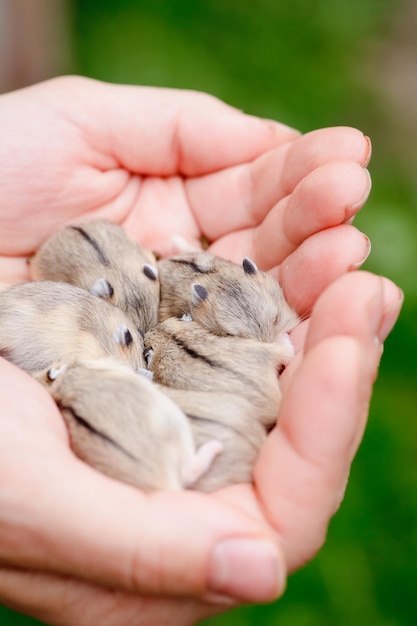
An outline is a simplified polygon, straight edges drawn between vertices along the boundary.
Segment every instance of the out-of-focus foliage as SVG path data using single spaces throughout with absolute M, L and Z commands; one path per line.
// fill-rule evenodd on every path
M 270 626 L 412 626 L 417 623 L 417 497 L 417 315 L 417 115 L 417 13 L 412 0 L 331 0 L 259 0 L 255 3 L 232 0 L 88 0 L 73 0 L 73 42 L 76 72 L 109 81 L 198 89 L 210 92 L 249 113 L 276 118 L 305 132 L 325 125 L 352 125 L 360 128 L 372 138 L 374 153 L 370 168 L 374 185 L 371 197 L 355 224 L 372 238 L 373 249 L 366 268 L 393 278 L 404 289 L 406 297 L 403 314 L 388 341 L 372 404 L 369 426 L 353 468 L 345 501 L 331 524 L 327 543 L 314 561 L 291 577 L 284 598 L 269 606 L 245 607 L 206 621 L 206 626 L 248 626 L 255 623 Z M 28 624 L 35 622 L 0 609 L 0 625 Z

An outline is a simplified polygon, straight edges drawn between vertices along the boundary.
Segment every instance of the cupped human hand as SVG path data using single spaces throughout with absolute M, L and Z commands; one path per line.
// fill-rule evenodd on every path
M 369 241 L 349 223 L 369 194 L 370 180 L 365 168 L 370 156 L 369 140 L 352 128 L 323 129 L 304 135 L 274 122 L 247 116 L 209 96 L 192 92 L 111 85 L 69 76 L 0 97 L 1 127 L 0 279 L 5 285 L 29 278 L 26 258 L 61 224 L 104 216 L 121 224 L 143 244 L 165 255 L 174 251 L 178 236 L 194 246 L 204 236 L 214 253 L 236 260 L 249 255 L 264 269 L 270 269 L 279 278 L 289 301 L 303 317 L 314 312 L 293 334 L 299 352 L 282 377 L 283 397 L 278 423 L 260 454 L 253 485 L 238 485 L 209 495 L 190 492 L 145 494 L 99 474 L 72 455 L 63 421 L 48 395 L 35 381 L 5 361 L 1 361 L 0 453 L 0 598 L 3 603 L 53 624 L 187 624 L 239 602 L 260 602 L 275 599 L 283 590 L 287 573 L 311 559 L 324 539 L 328 522 L 341 500 L 352 458 L 361 436 L 383 340 L 393 324 L 401 306 L 401 293 L 388 280 L 351 270 L 359 267 L 369 252 Z
M 0 144 L 0 281 L 6 283 L 26 280 L 29 276 L 26 260 L 48 236 L 65 223 L 104 217 L 123 225 L 132 236 L 163 255 L 172 254 L 178 237 L 195 246 L 203 236 L 208 241 L 212 252 L 238 261 L 245 255 L 254 256 L 263 270 L 278 266 L 292 254 L 296 256 L 293 265 L 299 267 L 305 260 L 312 261 L 315 275 L 323 271 L 320 248 L 326 256 L 337 250 L 331 269 L 327 267 L 318 289 L 345 270 L 348 265 L 359 264 L 367 254 L 367 240 L 353 228 L 339 229 L 340 225 L 349 221 L 364 203 L 370 191 L 370 179 L 366 167 L 370 157 L 370 142 L 359 130 L 343 127 L 318 130 L 302 136 L 296 131 L 276 122 L 246 115 L 207 94 L 185 91 L 109 84 L 78 77 L 63 77 L 0 96 L 2 140 Z M 309 242 L 311 235 L 326 230 L 323 241 Z
M 94 472 L 71 454 L 64 426 L 51 400 L 35 381 L 6 362 L 1 362 L 2 395 L 0 448 L 0 597 L 3 603 L 52 624 L 85 626 L 98 623 L 104 626 L 187 625 L 243 601 L 267 601 L 276 598 L 283 590 L 286 574 L 311 559 L 323 543 L 330 518 L 342 500 L 352 459 L 362 436 L 374 379 L 382 351 L 382 342 L 391 329 L 401 308 L 402 295 L 391 281 L 363 272 L 353 272 L 338 279 L 320 296 L 307 323 L 296 338 L 301 348 L 283 376 L 283 399 L 276 428 L 271 433 L 256 463 L 254 485 L 237 485 L 209 495 L 190 492 L 145 494 Z

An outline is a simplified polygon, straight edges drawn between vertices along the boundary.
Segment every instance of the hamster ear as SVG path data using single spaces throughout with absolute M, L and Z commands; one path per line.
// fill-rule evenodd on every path
M 258 268 L 254 261 L 247 257 L 246 256 L 243 260 L 242 264 L 243 268 L 245 274 L 252 275 L 257 273 L 258 272 Z
M 47 372 L 46 376 L 48 381 L 53 381 L 61 375 L 67 368 L 67 364 L 62 364 L 61 366 L 57 367 L 51 367 Z
M 193 305 L 197 305 L 208 298 L 208 293 L 207 289 L 200 284 L 198 283 L 193 283 L 191 289 L 191 300 Z
M 133 342 L 133 338 L 127 326 L 123 325 L 118 325 L 113 334 L 113 338 L 116 343 L 127 347 Z
M 145 263 L 142 268 L 143 272 L 147 278 L 151 279 L 152 280 L 157 280 L 158 278 L 158 268 L 154 265 L 150 265 L 152 264 Z
M 99 278 L 93 285 L 91 289 L 91 293 L 95 296 L 103 298 L 110 298 L 113 296 L 114 292 L 113 288 L 109 282 L 103 278 Z

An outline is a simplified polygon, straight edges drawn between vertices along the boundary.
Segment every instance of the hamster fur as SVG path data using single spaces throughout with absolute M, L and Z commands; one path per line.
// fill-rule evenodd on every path
M 293 355 L 293 348 L 288 337 L 281 343 L 265 343 L 238 337 L 220 337 L 204 329 L 196 322 L 169 318 L 147 333 L 144 340 L 145 349 L 144 353 L 148 368 L 152 371 L 154 382 L 167 386 L 185 390 L 227 392 L 247 399 L 253 406 L 253 413 L 267 428 L 275 423 L 281 396 L 278 375 L 281 368 L 289 362 Z
M 220 442 L 206 439 L 197 451 L 192 435 L 189 422 L 179 407 L 167 396 L 160 392 L 153 383 L 110 358 L 101 360 L 78 362 L 68 365 L 58 364 L 36 377 L 49 391 L 59 407 L 68 427 L 72 449 L 77 456 L 95 468 L 110 476 L 146 491 L 158 489 L 177 490 L 190 486 L 207 470 L 214 458 L 222 449 Z
M 31 272 L 33 280 L 50 280 L 67 282 L 83 288 L 109 301 L 122 309 L 144 333 L 157 323 L 159 300 L 159 282 L 155 256 L 150 252 L 129 238 L 122 227 L 106 220 L 96 220 L 78 225 L 65 226 L 59 230 L 45 242 L 30 261 Z
M 160 322 L 170 317 L 180 317 L 188 314 L 208 330 L 219 335 L 230 335 L 270 342 L 276 341 L 282 333 L 291 331 L 298 324 L 298 316 L 286 301 L 281 287 L 271 275 L 258 269 L 254 262 L 245 257 L 241 266 L 206 252 L 186 253 L 158 261 L 158 266 L 161 289 L 161 299 L 159 316 Z
M 230 393 L 223 392 L 186 391 L 157 385 L 159 389 L 173 400 L 182 409 L 189 419 L 192 433 L 197 446 L 204 445 L 207 441 L 214 440 L 221 442 L 224 450 L 214 460 L 210 467 L 191 488 L 207 492 L 216 490 L 229 485 L 239 483 L 247 483 L 252 481 L 253 467 L 260 449 L 266 438 L 266 429 L 258 420 L 252 404 L 245 399 Z
M 57 361 L 71 362 L 80 358 L 100 358 L 111 355 L 136 370 L 146 367 L 143 358 L 143 339 L 135 326 L 119 308 L 92 295 L 83 289 L 64 283 L 42 281 L 15 285 L 0 293 L 0 355 L 30 373 L 47 368 Z

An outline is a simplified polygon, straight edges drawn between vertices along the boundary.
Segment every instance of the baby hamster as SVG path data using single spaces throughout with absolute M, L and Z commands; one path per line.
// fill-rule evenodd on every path
M 60 229 L 45 242 L 30 261 L 31 271 L 34 280 L 50 280 L 67 282 L 83 288 L 97 296 L 104 298 L 122 309 L 144 333 L 158 322 L 159 288 L 158 272 L 155 264 L 156 260 L 154 255 L 129 238 L 122 227 L 106 220 L 96 220 L 80 225 L 66 226 Z
M 259 270 L 254 262 L 245 257 L 241 266 L 212 255 L 206 251 L 196 253 L 186 253 L 158 261 L 158 266 L 161 289 L 161 298 L 159 319 L 162 321 L 170 317 L 180 317 L 188 314 L 211 332 L 220 335 L 230 335 L 270 342 L 276 341 L 282 333 L 291 331 L 298 324 L 298 317 L 285 300 L 282 290 L 277 281 L 269 274 Z
M 221 442 L 223 449 L 222 453 L 217 456 L 209 468 L 193 486 L 193 489 L 210 492 L 235 483 L 247 483 L 252 481 L 253 467 L 260 449 L 266 438 L 266 430 L 257 419 L 252 404 L 245 399 L 230 393 L 213 391 L 209 392 L 199 391 L 189 391 L 159 386 L 160 390 L 171 398 L 182 409 L 189 419 L 192 433 L 197 446 L 204 445 L 207 441 L 214 440 Z
M 99 358 L 111 355 L 130 366 L 136 370 L 145 367 L 143 356 L 143 339 L 135 326 L 120 309 L 107 302 L 95 297 L 83 289 L 64 283 L 42 281 L 15 285 L 0 293 L 0 355 L 30 373 L 46 368 L 58 361 L 70 362 L 78 358 Z
M 266 427 L 275 423 L 281 396 L 278 375 L 282 367 L 287 364 L 293 355 L 293 348 L 287 334 L 281 343 L 264 343 L 253 340 L 227 336 L 221 337 L 209 332 L 194 321 L 186 321 L 175 318 L 169 318 L 146 333 L 144 341 L 145 348 L 144 353 L 148 368 L 152 371 L 154 381 L 163 385 L 185 390 L 227 392 L 233 393 L 253 403 L 253 413 Z
M 196 450 L 189 423 L 185 415 L 169 397 L 160 392 L 153 383 L 111 359 L 78 362 L 67 365 L 55 366 L 37 378 L 46 386 L 58 405 L 68 426 L 73 451 L 80 458 L 97 469 L 112 477 L 147 491 L 158 489 L 177 490 L 193 485 L 208 468 L 216 455 L 222 451 L 221 442 L 208 439 Z

